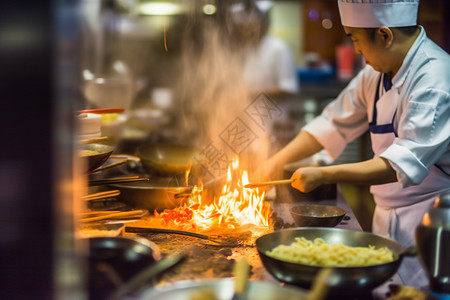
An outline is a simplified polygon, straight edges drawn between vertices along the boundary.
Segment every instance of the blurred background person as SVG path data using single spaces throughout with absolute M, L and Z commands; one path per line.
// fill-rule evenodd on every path
M 269 33 L 269 10 L 273 6 L 273 2 L 269 1 L 260 2 L 246 1 L 231 6 L 232 33 L 238 45 L 242 47 L 243 55 L 243 75 L 245 84 L 250 94 L 255 96 L 261 92 L 275 99 L 283 99 L 296 94 L 299 92 L 299 83 L 296 70 L 296 65 L 291 51 L 285 42 Z

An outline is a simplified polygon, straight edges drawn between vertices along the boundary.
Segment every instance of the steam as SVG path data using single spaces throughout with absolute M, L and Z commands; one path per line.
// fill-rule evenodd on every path
M 248 97 L 243 79 L 242 68 L 242 59 L 238 49 L 232 49 L 223 38 L 223 31 L 214 23 L 209 23 L 213 25 L 202 29 L 202 46 L 186 44 L 181 56 L 181 72 L 179 92 L 185 100 L 182 104 L 183 112 L 183 122 L 186 129 L 191 132 L 194 140 L 204 143 L 219 135 L 226 125 L 240 113 L 248 102 Z
M 201 148 L 213 141 L 220 143 L 220 134 L 238 117 L 245 120 L 245 109 L 253 100 L 245 84 L 243 76 L 243 70 L 245 51 L 245 45 L 239 44 L 234 38 L 229 16 L 225 10 L 224 15 L 220 15 L 215 18 L 208 18 L 194 15 L 187 34 L 182 43 L 182 51 L 179 63 L 179 81 L 175 92 L 180 100 L 180 106 L 181 128 L 191 142 Z M 249 154 L 255 159 L 254 155 L 258 155 L 260 159 L 265 159 L 269 148 L 267 134 L 254 124 L 247 124 L 257 137 L 245 151 L 238 153 L 244 161 Z

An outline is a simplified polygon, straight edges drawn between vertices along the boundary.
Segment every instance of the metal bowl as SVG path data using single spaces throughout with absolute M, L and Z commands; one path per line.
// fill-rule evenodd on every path
M 343 209 L 335 206 L 323 205 L 313 205 L 306 204 L 302 205 L 295 206 L 290 209 L 290 213 L 294 220 L 296 225 L 300 227 L 333 227 L 340 223 L 344 217 L 347 212 Z
M 382 284 L 394 275 L 400 266 L 405 250 L 402 245 L 390 239 L 379 236 L 374 234 L 337 228 L 293 228 L 276 231 L 262 236 L 256 240 L 256 245 L 261 261 L 269 273 L 279 281 L 306 288 L 310 288 L 314 280 L 322 267 L 288 262 L 268 256 L 266 252 L 271 250 L 280 244 L 289 245 L 295 240 L 295 237 L 303 237 L 313 241 L 316 238 L 321 238 L 326 242 L 332 244 L 341 243 L 348 246 L 359 246 L 366 247 L 370 245 L 374 246 L 375 248 L 386 247 L 394 252 L 395 258 L 392 262 L 372 266 L 352 267 L 339 267 L 333 268 L 333 272 L 328 282 L 329 294 L 341 297 L 352 297 L 365 295 L 370 291 Z
M 141 294 L 138 300 L 179 300 L 202 299 L 207 299 L 228 300 L 233 298 L 234 284 L 234 280 L 230 278 L 224 278 L 224 279 L 188 281 L 180 281 L 173 284 L 158 288 L 152 288 Z M 249 281 L 246 295 L 246 299 L 270 300 L 277 299 L 290 299 L 307 300 L 307 292 L 300 288 L 285 286 L 282 287 L 274 283 L 258 281 Z

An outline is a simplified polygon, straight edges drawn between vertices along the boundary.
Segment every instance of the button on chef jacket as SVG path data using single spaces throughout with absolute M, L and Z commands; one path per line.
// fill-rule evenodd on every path
M 427 37 L 424 29 L 420 26 L 421 32 L 405 58 L 401 67 L 392 80 L 392 87 L 388 90 L 379 82 L 381 74 L 367 66 L 357 75 L 332 103 L 325 108 L 322 114 L 305 126 L 304 130 L 315 136 L 332 158 L 337 158 L 348 143 L 368 130 L 370 122 L 380 125 L 392 123 L 396 135 L 391 141 L 392 135 L 386 135 L 387 145 L 380 145 L 380 136 L 375 146 L 373 142 L 374 133 L 371 133 L 375 156 L 385 157 L 397 172 L 398 182 L 391 184 L 372 186 L 371 190 L 377 204 L 390 207 L 401 207 L 436 197 L 442 192 L 450 189 L 450 56 Z M 374 105 L 377 88 L 382 98 Z M 374 108 L 377 110 L 376 116 L 377 120 L 372 120 Z

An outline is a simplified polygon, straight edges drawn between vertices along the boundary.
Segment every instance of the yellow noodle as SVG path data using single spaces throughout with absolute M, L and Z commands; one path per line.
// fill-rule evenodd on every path
M 317 238 L 312 241 L 301 237 L 296 239 L 291 245 L 280 245 L 265 253 L 272 257 L 289 262 L 298 263 L 316 266 L 335 267 L 365 266 L 381 264 L 390 262 L 394 260 L 394 253 L 386 247 L 375 249 L 375 247 L 370 245 L 367 247 L 352 247 L 341 244 L 343 243 L 333 244 L 328 244 L 322 238 Z

